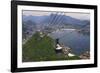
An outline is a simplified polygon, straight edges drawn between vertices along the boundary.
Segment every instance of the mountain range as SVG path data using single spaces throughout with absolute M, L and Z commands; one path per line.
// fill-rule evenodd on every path
M 30 31 L 31 29 L 31 31 L 34 30 L 36 31 L 38 29 L 42 30 L 40 29 L 50 29 L 48 28 L 52 29 L 50 28 L 56 29 L 54 28 L 58 29 L 56 28 L 63 28 L 61 27 L 65 28 L 69 28 L 82 29 L 86 29 L 84 30 L 89 29 L 90 29 L 90 21 L 88 20 L 82 20 L 74 18 L 70 16 L 63 15 L 57 14 L 49 14 L 51 15 L 39 16 L 25 16 L 24 14 L 22 18 L 24 30 L 25 29 Z
M 25 22 L 30 20 L 31 21 L 37 24 L 48 25 L 57 25 L 60 24 L 58 25 L 65 24 L 77 25 L 75 26 L 80 25 L 85 25 L 90 22 L 88 21 L 90 20 L 82 20 L 74 18 L 70 16 L 63 15 L 55 14 L 49 14 L 51 15 L 43 16 L 27 16 L 23 15 L 23 21 Z

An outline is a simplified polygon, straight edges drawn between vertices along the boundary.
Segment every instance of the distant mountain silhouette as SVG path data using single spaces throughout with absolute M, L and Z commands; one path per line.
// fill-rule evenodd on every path
M 82 20 L 74 18 L 70 16 L 63 15 L 59 14 L 53 14 L 52 12 L 52 14 L 45 16 L 27 16 L 23 15 L 23 22 L 26 22 L 30 20 L 31 21 L 40 26 L 58 26 L 56 25 L 61 26 L 63 26 L 66 25 L 64 26 L 68 25 L 72 26 L 76 27 L 74 26 L 78 27 L 82 27 L 86 25 L 90 25 L 90 21 L 88 20 Z

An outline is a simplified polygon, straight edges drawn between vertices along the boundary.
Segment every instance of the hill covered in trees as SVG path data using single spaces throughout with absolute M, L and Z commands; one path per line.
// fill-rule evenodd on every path
M 55 40 L 54 40 L 48 36 L 44 34 L 43 35 L 41 38 L 41 34 L 38 32 L 37 32 L 24 44 L 23 43 L 22 52 L 23 59 L 22 57 L 23 62 L 28 62 L 43 61 L 48 61 L 63 60 L 76 60 L 80 58 L 78 56 L 70 57 L 66 57 L 68 58 L 64 57 L 63 53 L 60 57 L 56 55 L 55 50 Z

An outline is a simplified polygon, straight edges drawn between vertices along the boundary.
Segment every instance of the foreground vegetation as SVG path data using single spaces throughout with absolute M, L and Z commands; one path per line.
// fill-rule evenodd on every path
M 48 61 L 63 60 L 76 60 L 80 59 L 78 56 L 70 57 L 65 58 L 63 54 L 59 56 L 55 53 L 55 48 L 54 44 L 55 46 L 55 41 L 51 38 L 45 35 L 43 36 L 45 37 L 40 37 L 40 33 L 39 32 L 35 33 L 24 45 L 23 43 L 22 50 L 22 58 L 23 62 L 28 62 L 43 61 Z

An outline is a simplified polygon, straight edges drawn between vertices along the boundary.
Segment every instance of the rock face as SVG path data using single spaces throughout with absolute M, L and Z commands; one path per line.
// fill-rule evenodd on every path
M 69 47 L 65 47 L 67 48 L 63 48 L 63 53 L 66 55 L 68 55 L 71 50 Z
M 65 56 L 66 58 L 68 55 L 71 51 L 72 50 L 68 47 L 64 47 L 63 45 L 63 49 L 62 49 Z
M 87 51 L 78 57 L 82 58 L 80 59 L 90 59 L 90 51 Z

